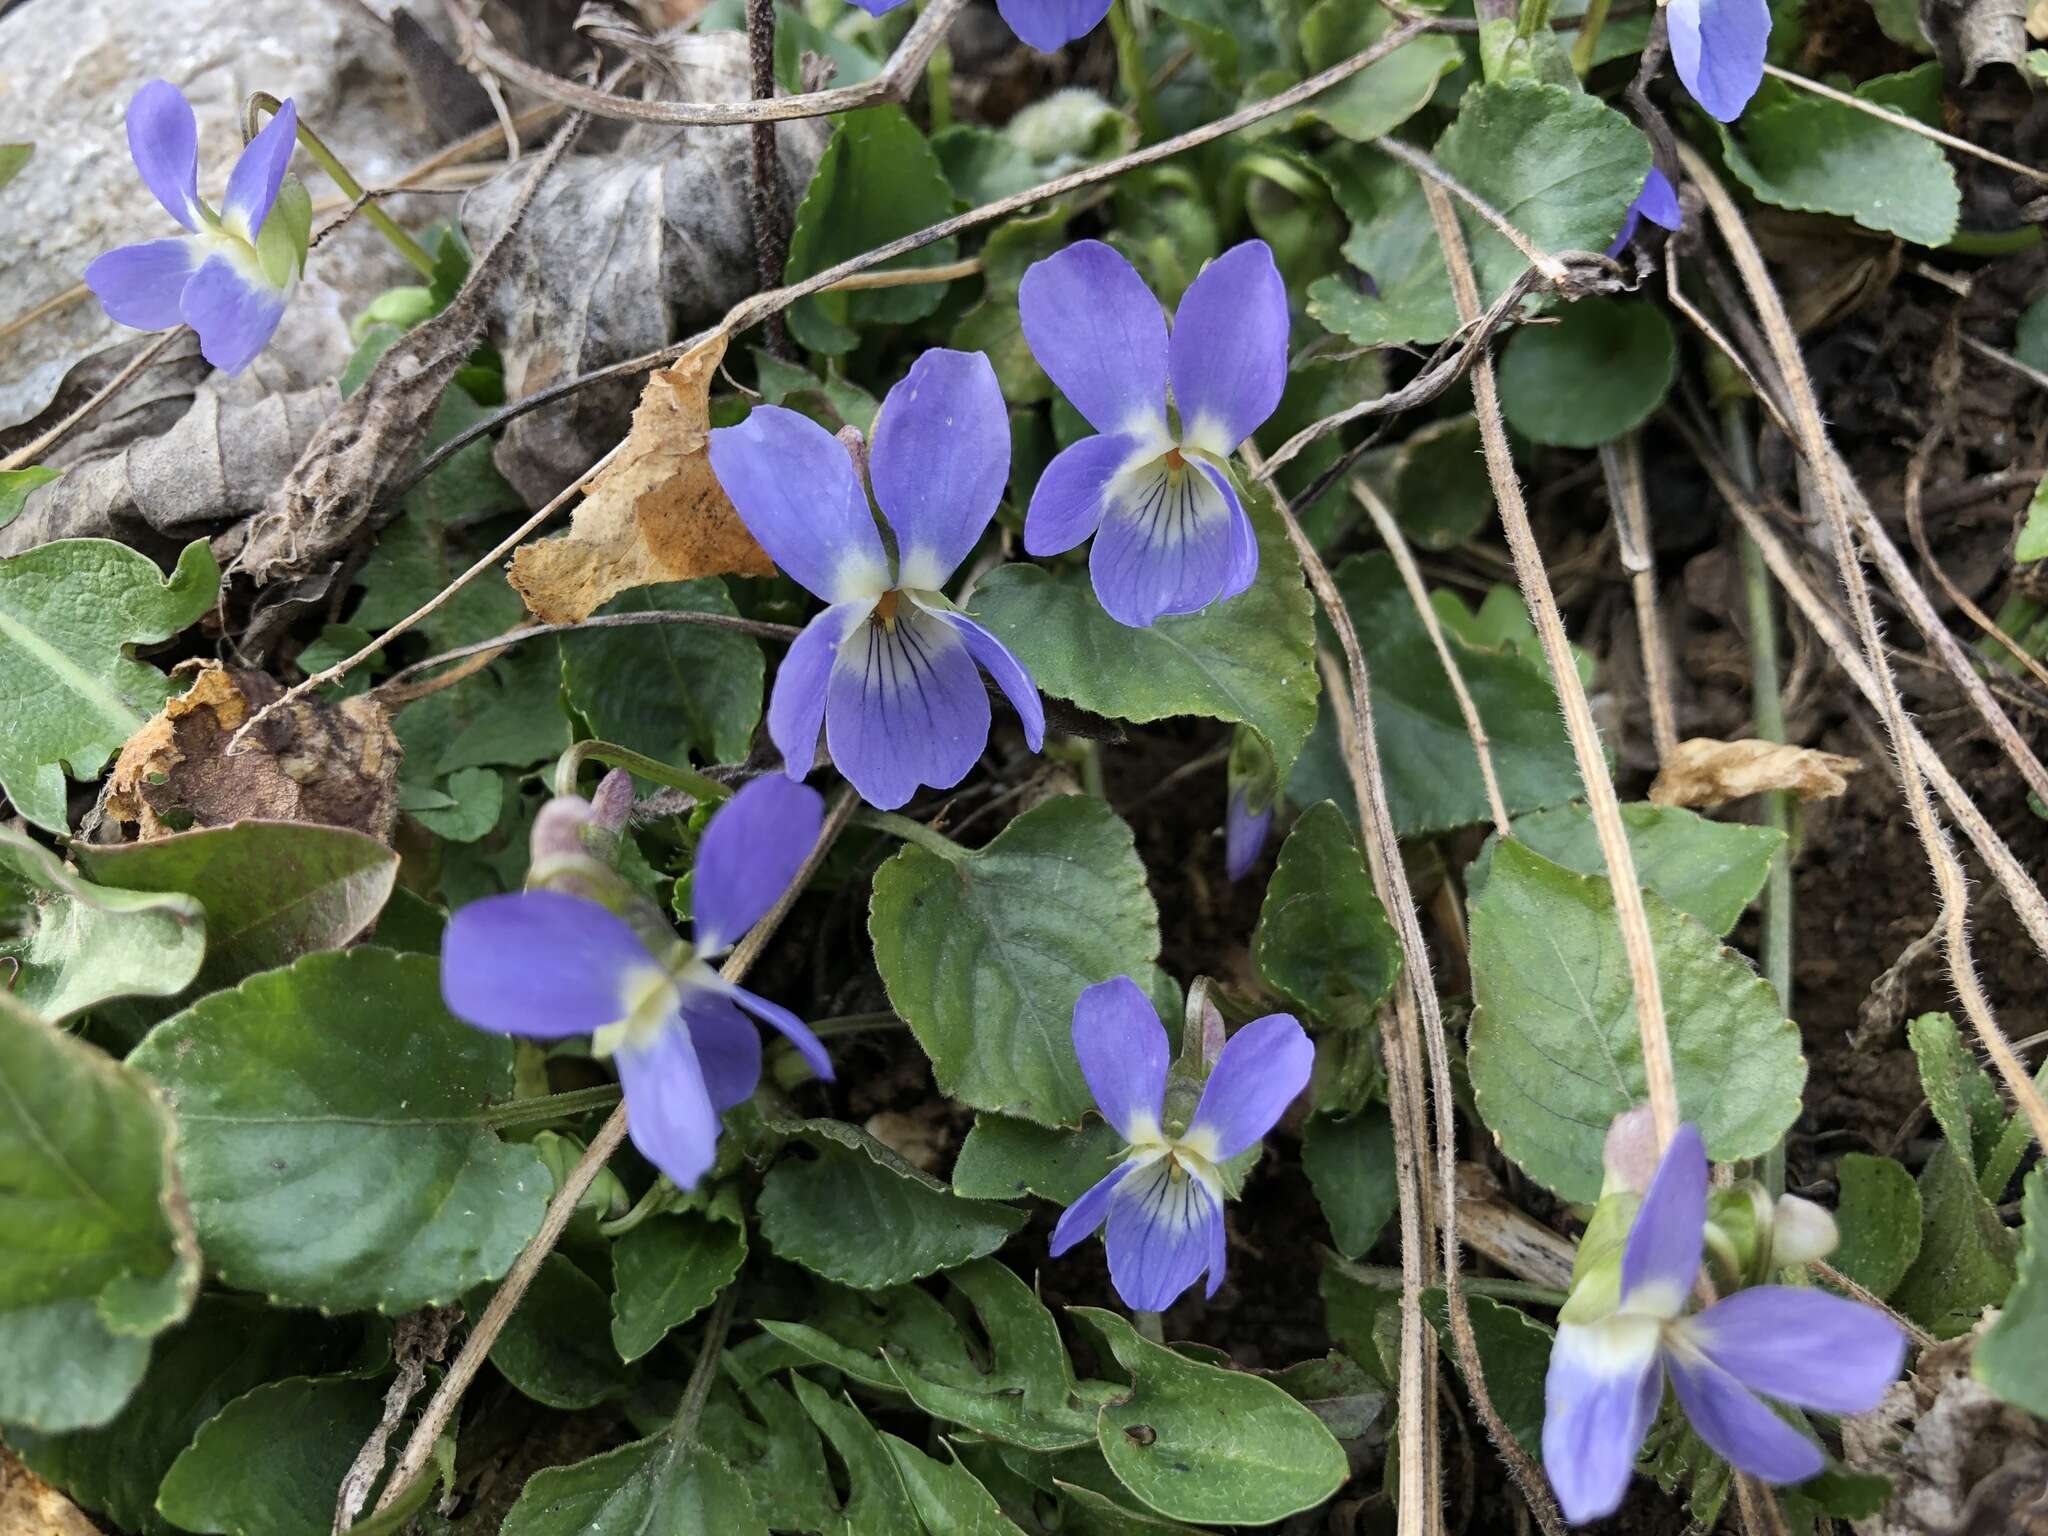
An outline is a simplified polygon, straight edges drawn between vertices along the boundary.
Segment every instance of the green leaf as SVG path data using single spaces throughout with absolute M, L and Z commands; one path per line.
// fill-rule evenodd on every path
M 464 767 L 447 776 L 442 790 L 422 789 L 414 783 L 400 782 L 398 806 L 433 834 L 449 842 L 474 843 L 496 828 L 504 810 L 505 782 L 503 774 L 488 768 Z
M 129 1060 L 164 1087 L 179 1117 L 179 1161 L 209 1264 L 228 1284 L 332 1312 L 374 1309 L 392 1314 L 447 1301 L 504 1272 L 537 1228 L 553 1183 L 531 1147 L 501 1143 L 490 1127 L 487 1111 L 513 1094 L 512 1042 L 460 1024 L 442 1004 L 436 958 L 360 948 L 312 956 L 204 999 L 156 1027 Z
M 948 338 L 948 345 L 959 350 L 985 352 L 994 367 L 1004 400 L 1016 407 L 1051 399 L 1054 386 L 1038 363 L 1022 332 L 1018 295 L 1024 272 L 1036 261 L 1063 247 L 1072 210 L 1058 204 L 1038 216 L 1007 221 L 992 232 L 982 251 L 985 290 L 982 299 L 960 319 Z
M 1098 1119 L 1090 1119 L 1080 1129 L 1049 1128 L 1003 1115 L 980 1113 L 962 1145 L 951 1174 L 954 1193 L 971 1198 L 1009 1200 L 1031 1194 L 1068 1206 L 1106 1174 L 1126 1144 L 1113 1127 Z
M 1882 1299 L 1890 1296 L 1919 1256 L 1922 1240 L 1923 1211 L 1920 1193 L 1910 1173 L 1894 1159 L 1849 1152 L 1837 1162 L 1839 1193 L 1835 1218 L 1841 1242 L 1829 1261 L 1833 1267 Z
M 1022 1529 L 1008 1518 L 990 1492 L 958 1460 L 942 1461 L 923 1453 L 895 1435 L 883 1434 L 881 1440 L 892 1460 L 918 1518 L 930 1536 L 1022 1536 Z
M 901 107 L 880 104 L 841 117 L 797 212 L 783 280 L 792 283 L 951 216 L 955 207 L 952 189 L 937 155 Z M 789 310 L 790 333 L 813 351 L 843 354 L 858 344 L 862 326 L 911 323 L 932 314 L 945 298 L 945 284 L 922 283 L 863 292 L 819 294 L 800 301 Z M 949 238 L 932 244 L 879 270 L 946 265 L 958 257 L 957 241 Z
M 2038 1166 L 2027 1176 L 2023 1191 L 2024 1238 L 2017 1266 L 2017 1281 L 2002 1303 L 2001 1311 L 1980 1342 L 1973 1359 L 1973 1375 L 2000 1397 L 2039 1417 L 2048 1417 L 2048 1167 Z
M 296 1377 L 261 1386 L 236 1399 L 210 1420 L 170 1467 L 158 1496 L 158 1508 L 173 1525 L 185 1531 L 233 1536 L 327 1536 L 332 1528 L 340 1483 L 381 1415 L 383 1388 L 361 1377 Z
M 1970 1331 L 1984 1308 L 2002 1304 L 2014 1282 L 2016 1241 L 1977 1186 L 1975 1178 L 1952 1142 L 1937 1146 L 1917 1181 L 1924 1218 L 1918 1257 L 1892 1292 L 1890 1303 L 1940 1338 L 1950 1338 Z
M 1101 1407 L 1097 1443 L 1117 1478 L 1146 1506 L 1173 1519 L 1240 1525 L 1269 1525 L 1322 1503 L 1349 1478 L 1347 1455 L 1319 1419 L 1277 1386 L 1257 1376 L 1197 1362 L 1142 1337 L 1123 1316 L 1099 1309 L 1072 1308 L 1100 1332 L 1117 1361 L 1132 1377 L 1131 1394 Z
M 874 880 L 869 923 L 876 961 L 892 1004 L 930 1056 L 940 1091 L 977 1109 L 1006 1113 L 1049 1125 L 1076 1125 L 1094 1105 L 1071 1047 L 1071 1011 L 1082 989 L 1117 975 L 1149 978 L 1159 949 L 1156 910 L 1129 829 L 1105 803 L 1083 795 L 1050 799 L 1015 818 L 987 846 L 951 861 L 916 845 L 906 846 L 880 868 Z
M 2044 477 L 2033 493 L 2026 512 L 2025 521 L 2015 545 L 2014 560 L 2023 564 L 2038 561 L 2048 554 L 2048 477 Z
M 992 1253 L 1024 1224 L 1023 1212 L 993 1202 L 963 1199 L 858 1128 L 840 1121 L 807 1121 L 800 1135 L 818 1151 L 814 1159 L 786 1157 L 767 1174 L 756 1208 L 763 1236 L 776 1253 L 818 1274 L 861 1289 L 882 1289 L 948 1269 Z
M 959 1322 L 933 1294 L 912 1284 L 878 1292 L 863 1292 L 840 1286 L 825 1287 L 821 1301 L 807 1311 L 809 1322 L 797 1323 L 760 1319 L 763 1329 L 797 1358 L 828 1366 L 867 1387 L 891 1394 L 905 1390 L 882 1357 L 886 1351 L 905 1369 L 927 1379 L 949 1383 L 976 1383 L 981 1376 Z
M 1394 454 L 1392 481 L 1385 494 L 1398 523 L 1408 538 L 1427 549 L 1440 550 L 1457 546 L 1489 524 L 1495 511 L 1494 495 L 1482 453 L 1477 416 L 1462 415 L 1429 424 L 1411 435 Z
M 1728 169 L 1762 202 L 1793 210 L 1841 215 L 1868 228 L 1926 246 L 1942 246 L 1957 233 L 1961 202 L 1955 174 L 1942 147 L 1922 135 L 1849 107 L 1767 79 L 1742 115 L 1739 135 L 1724 126 L 1721 133 Z M 1854 93 L 1868 101 L 1883 103 L 1903 77 L 1885 76 L 1863 83 Z M 1939 64 L 1920 66 L 1938 72 Z
M 288 963 L 311 952 L 334 950 L 356 938 L 373 923 L 397 880 L 398 855 L 376 839 L 352 829 L 306 823 L 246 821 L 125 845 L 73 845 L 84 873 L 100 884 L 127 891 L 186 894 L 197 899 L 206 914 L 206 952 L 199 979 L 207 987 L 226 986 L 253 973 Z
M 1395 830 L 1404 837 L 1483 822 L 1491 815 L 1476 754 L 1441 661 L 1389 556 L 1378 553 L 1348 558 L 1334 576 L 1361 639 L 1369 669 L 1376 735 Z M 1567 802 L 1584 792 L 1547 672 L 1520 656 L 1478 648 L 1446 635 L 1488 735 L 1503 798 L 1511 814 Z M 1303 805 L 1330 798 L 1351 814 L 1354 802 L 1333 719 L 1325 707 L 1288 786 L 1289 798 Z
M 1673 328 L 1659 307 L 1646 301 L 1590 297 L 1565 306 L 1553 325 L 1523 327 L 1514 332 L 1501 359 L 1499 384 L 1502 407 L 1510 425 L 1536 443 L 1559 447 L 1591 448 L 1620 437 L 1642 424 L 1660 407 L 1675 375 L 1677 348 Z
M 296 1369 L 339 1364 L 339 1345 L 348 1333 L 310 1314 L 272 1309 L 249 1297 L 203 1296 L 186 1322 L 159 1339 L 141 1387 L 120 1414 L 102 1428 L 50 1435 L 10 1426 L 7 1439 L 26 1464 L 85 1508 L 102 1513 L 122 1530 L 159 1536 L 172 1530 L 156 1509 L 157 1491 L 166 1473 L 197 1432 L 231 1400 L 273 1378 Z
M 149 1338 L 114 1333 L 108 1327 L 89 1298 L 0 1311 L 0 1355 L 9 1366 L 0 1376 L 0 1422 L 55 1432 L 102 1426 L 119 1415 L 146 1374 L 152 1347 Z
M 177 689 L 169 678 L 133 657 L 133 646 L 167 641 L 211 608 L 219 585 L 219 570 L 204 540 L 187 545 L 168 580 L 148 558 L 110 539 L 68 539 L 48 543 L 0 561 L 0 720 L 0 788 L 24 819 L 53 832 L 68 831 L 65 775 L 89 781 Z
M 1567 1201 L 1591 1201 L 1600 1193 L 1604 1134 L 1612 1117 L 1644 1101 L 1647 1094 L 1631 984 L 1608 880 L 1573 873 L 1512 842 L 1497 849 L 1486 887 L 1471 907 L 1471 957 L 1475 1003 L 1469 1042 L 1469 1071 L 1481 1115 L 1510 1159 Z M 1682 1116 L 1698 1125 L 1714 1161 L 1762 1156 L 1797 1117 L 1806 1070 L 1796 1026 L 1784 1017 L 1771 986 L 1701 925 L 1646 891 L 1650 938 L 1655 949 Z
M 1322 156 L 1341 206 L 1353 222 L 1342 253 L 1367 280 L 1363 292 L 1351 276 L 1329 275 L 1309 284 L 1307 308 L 1312 318 L 1360 346 L 1443 339 L 1458 327 L 1457 308 L 1420 183 L 1403 165 L 1371 148 Z
M 565 1410 L 586 1409 L 624 1392 L 630 1382 L 611 1336 L 607 1293 L 570 1259 L 558 1252 L 547 1254 L 528 1291 L 489 1353 L 491 1362 L 522 1394 L 549 1407 Z M 478 1294 L 470 1314 L 480 1315 L 489 1294 Z
M 650 624 L 632 627 L 590 630 L 562 636 L 563 675 L 568 701 L 588 721 L 591 734 L 669 763 L 743 761 L 761 713 L 765 665 L 759 644 L 747 635 L 703 625 Z M 608 602 L 598 613 L 687 612 L 739 616 L 722 581 L 713 578 L 635 588 Z
M 540 1470 L 529 1480 L 501 1526 L 501 1536 L 733 1536 L 769 1536 L 742 1478 L 709 1447 L 666 1434 L 631 1443 L 587 1460 Z
M 110 1332 L 145 1340 L 182 1318 L 191 1306 L 199 1282 L 199 1257 L 171 1156 L 177 1133 L 163 1103 L 149 1082 L 105 1053 L 46 1024 L 0 991 L 0 1205 L 0 1316 L 67 1303 L 84 1303 Z M 14 1414 L 0 1389 L 0 1418 L 18 1418 L 44 1429 L 82 1427 L 42 1415 Z M 51 1320 L 17 1319 L 19 1328 L 38 1334 Z
M 737 1386 L 738 1396 L 717 1386 L 708 1397 L 699 1436 L 708 1445 L 715 1445 L 746 1484 L 759 1519 L 774 1531 L 822 1532 L 837 1514 L 837 1500 L 817 1429 L 790 1391 L 765 1376 L 751 1374 L 738 1364 L 735 1352 L 726 1354 L 725 1374 Z M 752 1411 L 752 1418 L 740 1406 L 740 1397 Z
M 1424 34 L 1397 48 L 1393 53 L 1312 101 L 1301 115 L 1319 121 L 1346 138 L 1362 142 L 1386 136 L 1429 102 L 1442 78 L 1462 65 L 1463 56 L 1455 40 L 1443 34 Z M 1320 72 L 1379 42 L 1396 23 L 1392 13 L 1372 0 L 1318 0 L 1300 25 L 1300 40 L 1308 72 Z
M 1141 724 L 1187 714 L 1249 725 L 1267 742 L 1284 777 L 1314 723 L 1317 691 L 1312 600 L 1303 583 L 1299 562 L 1261 492 L 1244 498 L 1259 537 L 1260 570 L 1247 592 L 1194 614 L 1165 617 L 1143 630 L 1118 624 L 1102 610 L 1084 566 L 1073 562 L 1057 573 L 1023 561 L 1000 566 L 979 585 L 972 599 L 972 613 L 1017 653 L 1045 692 L 1101 714 Z
M 1268 887 L 1253 940 L 1253 959 L 1261 980 L 1316 1020 L 1328 1025 L 1365 1023 L 1391 993 L 1401 965 L 1401 950 L 1342 811 L 1326 800 L 1305 810 L 1289 834 Z
M 35 144 L 27 142 L 0 143 L 0 187 L 5 187 L 27 164 L 34 154 Z
M 198 973 L 205 947 L 203 912 L 198 901 L 186 896 L 132 893 L 100 887 L 83 880 L 23 831 L 0 825 L 0 934 L 0 959 L 11 959 L 11 991 L 16 1000 L 41 1017 L 55 1022 L 114 997 L 169 996 L 183 990 Z
M 848 1400 L 834 1396 L 799 1374 L 790 1379 L 800 1404 L 832 1446 L 845 1470 L 849 1491 L 840 1510 L 825 1525 L 826 1536 L 896 1536 L 919 1529 L 919 1522 L 893 1458 L 877 1432 Z
M 747 1231 L 734 1199 L 715 1201 L 709 1211 L 690 1211 L 650 1218 L 612 1242 L 613 1284 L 610 1335 L 618 1356 L 630 1362 L 653 1349 L 668 1332 L 688 1321 L 712 1301 L 737 1274 L 748 1253 Z
M 24 469 L 0 471 L 0 527 L 4 527 L 24 509 L 29 494 L 42 485 L 58 479 L 62 471 L 40 466 L 32 466 Z M 4 157 L 6 149 L 14 146 L 0 146 L 0 157 Z M 4 184 L 4 174 L 0 174 L 0 184 Z
M 1468 1294 L 1465 1299 L 1477 1351 L 1494 1406 L 1517 1443 L 1532 1457 L 1540 1456 L 1545 1403 L 1545 1384 L 1554 1331 L 1518 1309 L 1487 1297 Z M 1447 1299 L 1443 1290 L 1433 1288 L 1422 1293 L 1422 1307 L 1439 1335 L 1445 1357 L 1458 1364 L 1449 1326 Z
M 1384 1106 L 1374 1105 L 1346 1117 L 1319 1113 L 1308 1118 L 1303 1130 L 1302 1163 L 1330 1228 L 1332 1245 L 1346 1258 L 1357 1259 L 1371 1248 L 1398 1205 L 1391 1120 Z
M 1767 880 L 1771 862 L 1785 842 L 1785 835 L 1770 828 L 1710 820 L 1683 808 L 1631 803 L 1620 806 L 1627 841 L 1639 882 L 1720 937 L 1730 931 Z M 1515 818 L 1514 835 L 1529 848 L 1553 862 L 1581 874 L 1605 876 L 1606 867 L 1589 809 L 1581 801 Z M 1468 898 L 1478 899 L 1497 841 L 1490 840 L 1468 875 Z

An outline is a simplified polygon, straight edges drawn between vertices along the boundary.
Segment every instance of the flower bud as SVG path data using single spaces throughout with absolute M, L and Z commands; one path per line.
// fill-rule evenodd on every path
M 1833 1216 L 1824 1208 L 1810 1201 L 1789 1194 L 1778 1197 L 1773 1210 L 1771 1232 L 1771 1264 L 1780 1268 L 1809 1264 L 1825 1258 L 1839 1243 L 1839 1233 Z
M 1611 1123 L 1603 1147 L 1604 1181 L 1602 1195 L 1626 1192 L 1640 1196 L 1646 1192 L 1658 1166 L 1660 1155 L 1654 1114 L 1649 1105 L 1642 1105 L 1616 1116 Z

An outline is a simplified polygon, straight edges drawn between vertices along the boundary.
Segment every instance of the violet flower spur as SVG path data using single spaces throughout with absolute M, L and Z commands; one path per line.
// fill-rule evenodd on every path
M 1664 0 L 1672 61 L 1686 89 L 1709 115 L 1725 124 L 1738 118 L 1761 84 L 1772 20 L 1768 0 Z
M 1707 1220 L 1708 1166 L 1699 1131 L 1687 1123 L 1668 1146 L 1620 1248 L 1582 1268 L 1561 1316 L 1547 1374 L 1543 1462 L 1567 1519 L 1580 1524 L 1612 1513 L 1625 1494 L 1638 1451 L 1658 1411 L 1667 1374 L 1686 1417 L 1704 1442 L 1739 1470 L 1776 1484 L 1801 1482 L 1824 1469 L 1823 1452 L 1756 1395 L 1828 1414 L 1852 1414 L 1872 1409 L 1901 1369 L 1905 1342 L 1901 1330 L 1879 1311 L 1815 1289 L 1763 1284 L 1736 1291 L 1693 1315 L 1684 1312 L 1702 1264 Z
M 1264 241 L 1240 243 L 1210 263 L 1186 289 L 1169 335 L 1163 309 L 1129 261 L 1103 242 L 1081 241 L 1031 266 L 1018 293 L 1022 327 L 1036 360 L 1098 434 L 1067 447 L 1045 468 L 1028 509 L 1023 541 L 1033 555 L 1059 554 L 1094 536 L 1089 562 L 1094 589 L 1106 612 L 1128 627 L 1147 627 L 1162 615 L 1193 612 L 1246 590 L 1258 571 L 1257 539 L 1230 477 L 1229 458 L 1278 405 L 1286 382 L 1289 315 L 1284 283 Z M 1179 425 L 1168 416 L 1168 381 Z
M 1670 232 L 1677 232 L 1682 227 L 1682 210 L 1676 190 L 1665 175 L 1653 166 L 1647 174 L 1642 188 L 1628 210 L 1620 232 L 1604 253 L 1610 258 L 1618 257 L 1634 237 L 1641 223 L 1646 220 Z
M 198 335 L 205 360 L 230 374 L 243 370 L 270 340 L 303 267 L 310 233 L 311 204 L 302 187 L 285 179 L 297 132 L 295 104 L 289 99 L 245 147 L 229 178 L 226 194 L 218 213 L 199 198 L 197 124 L 191 107 L 176 87 L 161 79 L 143 84 L 126 111 L 130 153 L 147 187 L 187 234 L 117 248 L 93 260 L 84 279 L 115 322 L 143 330 L 162 330 L 188 323 Z
M 1107 14 L 1112 0 L 997 0 L 998 9 L 1018 38 L 1038 51 L 1053 52 L 1092 31 Z M 850 0 L 873 17 L 885 14 L 904 4 L 907 0 Z
M 992 366 L 984 354 L 932 348 L 887 395 L 876 420 L 869 469 L 876 500 L 894 536 L 894 570 L 847 449 L 810 419 L 780 406 L 757 405 L 742 424 L 710 433 L 710 463 L 745 524 L 780 569 L 827 604 L 792 644 L 777 675 L 768 711 L 768 729 L 792 778 L 803 778 L 813 765 L 822 726 L 834 764 L 872 806 L 889 810 L 905 804 L 920 784 L 945 789 L 963 780 L 985 749 L 992 714 L 979 672 L 985 668 L 1017 711 L 1032 752 L 1043 744 L 1044 709 L 1030 673 L 998 638 L 964 614 L 940 591 L 991 522 L 1007 483 L 1010 453 L 1008 416 Z
M 1224 1187 L 1219 1166 L 1258 1144 L 1307 1084 L 1313 1064 L 1314 1047 L 1293 1016 L 1275 1013 L 1250 1022 L 1225 1042 L 1184 1130 L 1168 1125 L 1168 1036 L 1143 991 L 1130 978 L 1118 977 L 1086 989 L 1075 1004 L 1071 1034 L 1081 1068 L 1102 1114 L 1129 1145 L 1123 1161 L 1070 1206 L 1054 1229 L 1049 1252 L 1055 1259 L 1103 1226 L 1112 1282 L 1124 1303 L 1136 1311 L 1163 1311 L 1207 1272 L 1206 1296 L 1214 1296 L 1225 1272 Z
M 675 939 L 651 909 L 635 924 L 588 897 L 546 889 L 489 897 L 460 908 L 449 922 L 442 949 L 442 989 L 449 1011 L 477 1028 L 536 1040 L 591 1034 L 593 1055 L 615 1056 L 626 1102 L 629 1135 L 640 1152 L 682 1190 L 693 1187 L 714 1162 L 721 1113 L 751 1096 L 760 1076 L 763 1050 L 750 1014 L 786 1037 L 820 1078 L 832 1079 L 831 1063 L 818 1039 L 790 1011 L 720 977 L 708 962 L 727 950 L 782 896 L 816 839 L 823 819 L 822 799 L 808 788 L 775 774 L 750 782 L 712 816 L 700 839 L 692 885 L 695 940 Z

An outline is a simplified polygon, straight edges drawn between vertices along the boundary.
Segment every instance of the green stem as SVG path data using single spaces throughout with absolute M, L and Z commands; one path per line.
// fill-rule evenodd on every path
M 1143 1337 L 1156 1344 L 1164 1345 L 1162 1315 L 1156 1311 L 1140 1311 L 1133 1312 L 1133 1323 L 1136 1330 Z
M 836 1036 L 909 1027 L 893 1009 L 874 1012 L 833 1017 L 809 1022 L 811 1033 L 821 1040 Z
M 1568 1298 L 1565 1292 L 1533 1283 L 1513 1279 L 1465 1275 L 1461 1277 L 1461 1287 L 1465 1292 L 1510 1302 L 1517 1302 L 1554 1308 L 1563 1306 Z M 1345 1276 L 1369 1287 L 1393 1291 L 1401 1289 L 1404 1283 L 1401 1271 L 1394 1268 L 1366 1265 L 1348 1261 L 1337 1261 L 1334 1266 Z
M 297 140 L 343 194 L 354 202 L 361 204 L 364 215 L 406 260 L 431 281 L 438 275 L 435 260 L 421 245 L 385 212 L 317 134 L 301 119 L 297 126 Z M 259 91 L 249 99 L 249 117 L 252 128 L 257 112 L 275 115 L 282 105 L 274 96 Z
M 729 1285 L 721 1295 L 707 1321 L 698 1356 L 687 1384 L 677 1416 L 666 1433 L 678 1443 L 687 1444 L 695 1441 L 699 1422 L 715 1378 L 735 1306 L 737 1288 Z
M 1087 793 L 1094 798 L 1106 801 L 1107 796 L 1099 743 L 1088 739 L 1078 739 L 1083 786 Z
M 1144 64 L 1142 46 L 1128 12 L 1127 0 L 1114 0 L 1108 18 L 1117 56 L 1120 81 L 1135 110 L 1140 130 L 1140 144 L 1154 143 L 1163 137 L 1163 129 L 1149 75 Z
M 566 1118 L 616 1103 L 621 1096 L 621 1089 L 613 1083 L 584 1089 L 507 1102 L 487 1110 L 479 1117 L 481 1123 L 500 1128 Z
M 1738 539 L 1752 658 L 1752 712 L 1757 736 L 1780 744 L 1786 741 L 1775 612 L 1769 574 L 1760 548 L 1745 532 Z M 1790 865 L 1795 828 L 1792 795 L 1786 791 L 1772 791 L 1763 797 L 1763 823 L 1783 833 L 1786 839 L 1771 863 L 1762 899 L 1763 932 L 1762 953 L 1764 975 L 1778 993 L 1781 1008 L 1789 1015 L 1792 1006 L 1793 904 Z M 1759 479 L 1746 414 L 1740 401 L 1731 401 L 1723 409 L 1723 436 L 1736 479 L 1745 492 L 1755 493 Z M 1765 1188 L 1773 1197 L 1785 1191 L 1785 1154 L 1782 1139 L 1765 1155 L 1761 1172 Z
M 731 797 L 732 789 L 688 768 L 678 768 L 623 746 L 598 740 L 585 740 L 573 744 L 558 761 L 554 777 L 554 792 L 558 795 L 577 794 L 577 783 L 583 764 L 591 761 L 625 769 L 652 782 L 690 794 L 702 801 L 717 803 Z
M 1597 44 L 1610 9 L 1611 0 L 1589 0 L 1578 36 L 1571 51 L 1571 62 L 1575 73 L 1582 78 L 1592 69 Z
M 931 828 L 901 815 L 864 807 L 855 813 L 855 821 L 874 830 L 881 831 L 917 845 L 952 863 L 959 863 L 970 857 L 970 851 Z
M 655 1214 L 666 1208 L 674 1192 L 673 1187 L 666 1179 L 657 1179 L 625 1214 L 615 1219 L 598 1223 L 598 1231 L 609 1240 L 614 1240 L 632 1230 Z
M 926 78 L 931 132 L 935 134 L 952 123 L 950 85 L 952 74 L 952 60 L 949 48 L 942 42 L 932 53 L 926 68 Z

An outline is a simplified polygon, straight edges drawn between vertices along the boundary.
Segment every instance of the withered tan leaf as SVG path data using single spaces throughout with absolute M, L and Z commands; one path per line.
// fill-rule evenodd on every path
M 1664 806 L 1712 806 L 1760 793 L 1787 789 L 1803 800 L 1834 798 L 1847 790 L 1847 776 L 1863 766 L 1856 758 L 1757 739 L 1725 741 L 1696 737 L 1678 744 L 1649 790 L 1650 802 Z
M 63 1495 L 21 1464 L 5 1446 L 0 1444 L 0 1530 L 15 1536 L 98 1536 L 98 1528 Z
M 634 587 L 720 574 L 769 575 L 775 568 L 740 519 L 713 472 L 707 455 L 709 390 L 727 343 L 722 332 L 648 380 L 622 452 L 589 483 L 567 534 L 520 548 L 514 556 L 509 579 L 534 614 L 547 623 L 579 622 L 615 594 Z

